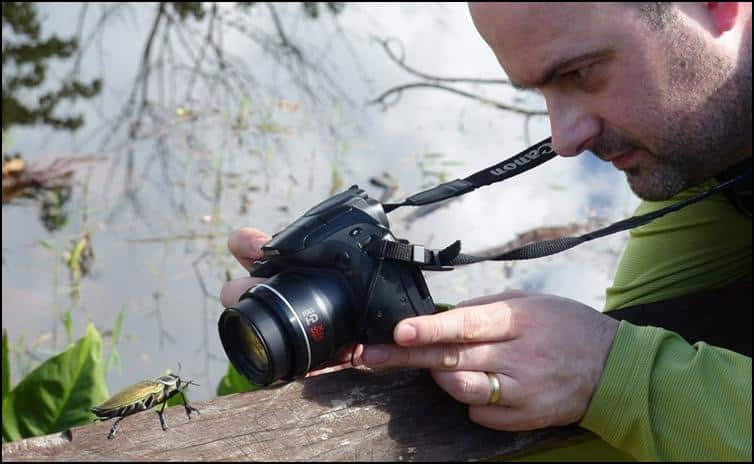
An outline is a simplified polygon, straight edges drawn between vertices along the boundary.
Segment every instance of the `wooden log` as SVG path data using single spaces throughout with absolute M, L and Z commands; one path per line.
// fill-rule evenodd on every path
M 41 460 L 308 460 L 363 461 L 386 460 L 426 461 L 473 460 L 509 455 L 536 446 L 551 445 L 577 437 L 585 437 L 590 433 L 576 426 L 560 427 L 528 432 L 503 432 L 486 429 L 469 421 L 466 406 L 457 402 L 435 385 L 427 371 L 414 369 L 394 369 L 375 372 L 359 369 L 349 369 L 252 392 L 230 395 L 195 404 L 202 413 L 188 421 L 183 406 L 168 408 L 165 413 L 169 430 L 161 431 L 157 414 L 150 411 L 131 416 L 122 421 L 114 439 L 106 439 L 112 421 L 77 427 L 68 432 L 3 444 L 2 461 Z

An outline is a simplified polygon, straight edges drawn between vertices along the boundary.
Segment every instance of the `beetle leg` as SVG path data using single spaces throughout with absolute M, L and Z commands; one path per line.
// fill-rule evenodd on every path
M 162 407 L 159 411 L 155 411 L 158 413 L 162 428 L 163 431 L 166 431 L 168 428 L 165 420 L 163 414 L 163 412 L 166 406 L 167 402 L 167 400 L 166 400 L 162 403 Z
M 185 409 L 189 420 L 191 419 L 191 412 L 194 411 L 198 414 L 200 414 L 200 411 L 196 408 L 190 405 L 184 393 L 182 391 L 181 394 L 184 404 Z
M 109 434 L 107 438 L 110 439 L 114 438 L 115 435 L 117 431 L 117 427 L 119 422 L 123 420 L 126 416 L 121 416 L 114 422 L 112 426 Z

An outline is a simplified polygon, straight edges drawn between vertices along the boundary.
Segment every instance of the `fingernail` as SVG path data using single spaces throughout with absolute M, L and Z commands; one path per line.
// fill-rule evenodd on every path
M 365 348 L 361 358 L 364 364 L 368 365 L 372 364 L 379 364 L 385 362 L 388 358 L 388 353 L 384 349 L 380 348 L 372 347 L 368 347 L 370 348 Z
M 406 323 L 399 326 L 396 331 L 395 336 L 395 341 L 398 343 L 412 342 L 416 337 L 416 329 L 411 325 Z
M 264 238 L 255 239 L 252 243 L 254 250 L 261 250 L 261 249 L 269 240 Z

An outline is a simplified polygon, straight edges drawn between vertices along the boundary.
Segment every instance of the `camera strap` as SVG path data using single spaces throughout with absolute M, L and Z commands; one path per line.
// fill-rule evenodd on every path
M 419 206 L 437 202 L 465 194 L 483 186 L 502 181 L 536 167 L 557 156 L 551 144 L 551 136 L 523 151 L 497 164 L 482 170 L 463 179 L 458 179 L 444 183 L 432 188 L 410 196 L 400 203 L 383 203 L 383 209 L 387 213 L 401 206 Z
M 653 220 L 729 188 L 745 180 L 751 179 L 752 170 L 750 161 L 739 174 L 728 179 L 709 189 L 687 199 L 653 212 L 624 219 L 603 228 L 575 237 L 563 237 L 531 243 L 495 256 L 475 256 L 460 253 L 461 242 L 457 241 L 442 250 L 429 250 L 420 245 L 411 244 L 405 241 L 374 240 L 368 244 L 367 251 L 376 256 L 389 259 L 411 262 L 419 265 L 426 270 L 450 270 L 453 266 L 470 264 L 485 261 L 502 261 L 532 259 L 552 255 L 591 240 L 646 224 Z M 547 138 L 522 152 L 498 164 L 474 174 L 464 179 L 457 179 L 411 196 L 401 203 L 385 204 L 384 209 L 388 212 L 402 206 L 416 206 L 433 203 L 464 194 L 486 185 L 503 180 L 526 171 L 541 164 L 557 155 L 552 148 L 551 138 Z

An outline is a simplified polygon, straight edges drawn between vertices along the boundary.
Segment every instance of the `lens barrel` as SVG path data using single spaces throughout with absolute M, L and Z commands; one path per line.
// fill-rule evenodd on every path
M 279 379 L 290 379 L 306 373 L 329 359 L 335 351 L 353 339 L 355 334 L 348 333 L 347 327 L 351 327 L 350 299 L 346 282 L 340 274 L 334 271 L 307 268 L 286 270 L 266 281 L 251 288 L 243 294 L 236 305 L 227 309 L 221 314 L 218 324 L 219 334 L 226 354 L 236 369 L 256 385 L 266 386 Z

